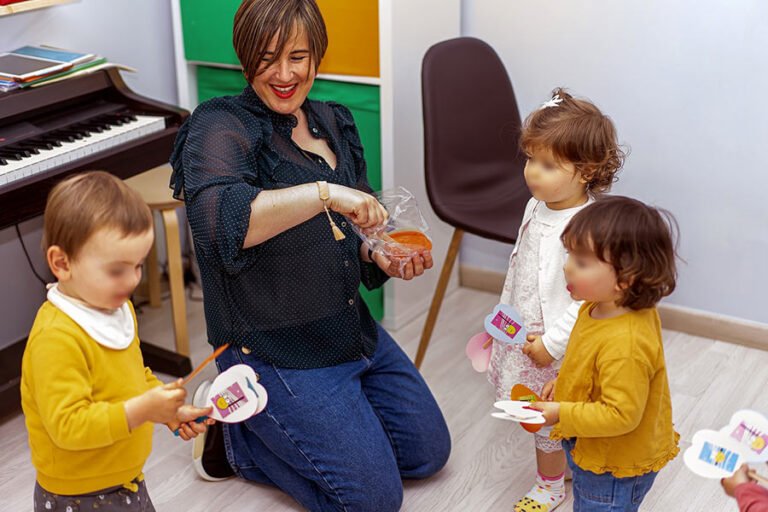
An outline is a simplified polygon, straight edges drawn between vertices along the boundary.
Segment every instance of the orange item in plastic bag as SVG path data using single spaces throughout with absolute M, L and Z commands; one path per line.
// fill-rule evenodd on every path
M 432 242 L 424 233 L 414 230 L 404 230 L 402 231 L 397 231 L 389 233 L 388 236 L 397 243 L 417 250 L 432 250 Z

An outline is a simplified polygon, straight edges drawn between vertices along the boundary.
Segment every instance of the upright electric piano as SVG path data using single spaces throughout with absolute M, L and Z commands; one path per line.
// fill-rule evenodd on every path
M 0 230 L 42 214 L 48 193 L 55 184 L 69 175 L 88 170 L 104 170 L 124 180 L 168 161 L 178 129 L 188 115 L 187 111 L 136 94 L 128 88 L 115 67 L 36 88 L 22 89 L 0 95 Z M 180 376 L 192 371 L 189 357 L 141 342 L 145 361 L 153 370 Z M 18 378 L 8 374 L 7 366 L 0 371 L 0 407 L 5 392 L 18 391 Z

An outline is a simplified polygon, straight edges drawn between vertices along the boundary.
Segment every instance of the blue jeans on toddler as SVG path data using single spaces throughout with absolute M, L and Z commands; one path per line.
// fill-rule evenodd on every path
M 310 511 L 393 512 L 400 509 L 403 493 L 402 478 L 427 478 L 441 469 L 448 459 L 451 445 L 450 436 L 442 414 L 431 392 L 411 361 L 386 331 L 378 325 L 378 345 L 372 357 L 324 368 L 310 369 L 287 369 L 268 364 L 242 349 L 229 348 L 217 360 L 218 370 L 223 371 L 236 364 L 245 364 L 253 368 L 268 393 L 268 406 L 263 412 L 239 424 L 225 424 L 223 432 L 228 461 L 238 476 L 247 480 L 280 488 Z
M 568 464 L 573 474 L 573 495 L 574 499 L 573 512 L 636 512 L 648 492 L 651 488 L 658 472 L 651 472 L 635 477 L 618 478 L 609 473 L 598 474 L 582 469 L 573 462 L 571 451 L 577 443 L 576 439 L 563 440 L 563 448 L 566 454 Z

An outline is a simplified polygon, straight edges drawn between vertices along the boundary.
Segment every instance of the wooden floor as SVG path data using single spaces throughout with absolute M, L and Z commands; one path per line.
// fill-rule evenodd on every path
M 511 511 L 513 503 L 530 488 L 534 474 L 532 438 L 516 425 L 490 418 L 492 391 L 483 374 L 474 373 L 464 355 L 464 344 L 469 336 L 481 330 L 481 320 L 497 302 L 497 296 L 462 288 L 447 298 L 422 370 L 446 416 L 453 439 L 453 452 L 446 468 L 430 481 L 406 482 L 403 510 L 413 512 L 482 511 Z M 768 413 L 768 352 L 673 332 L 665 332 L 665 344 L 673 397 L 674 418 L 685 450 L 695 430 L 723 426 L 735 410 L 748 407 Z M 154 451 L 144 469 L 150 493 L 158 512 L 208 512 L 257 510 L 261 512 L 295 511 L 302 509 L 292 500 L 277 490 L 237 480 L 211 483 L 199 481 L 190 465 L 190 446 L 169 434 L 165 427 L 156 427 Z M 737 510 L 733 501 L 724 495 L 718 482 L 701 479 L 686 470 L 679 455 L 658 477 L 641 510 L 662 512 L 679 511 L 714 512 Z M 30 462 L 23 418 L 19 415 L 0 425 L 0 449 L 4 462 L 0 467 L 0 492 L 3 510 L 16 511 L 30 510 L 35 475 Z M 171 342 L 169 305 L 159 310 L 145 308 L 139 320 L 142 339 L 168 347 Z M 188 309 L 194 365 L 211 352 L 206 344 L 201 302 L 189 302 Z M 413 358 L 423 321 L 423 317 L 392 334 Z M 215 375 L 215 370 L 211 368 L 195 381 Z M 570 500 L 557 510 L 571 511 Z

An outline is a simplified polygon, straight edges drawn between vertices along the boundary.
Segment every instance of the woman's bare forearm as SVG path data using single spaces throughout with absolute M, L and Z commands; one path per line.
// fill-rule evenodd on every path
M 308 220 L 323 211 L 323 203 L 320 199 L 317 184 L 313 182 L 282 189 L 261 191 L 251 204 L 251 211 L 248 230 L 243 245 L 243 249 L 255 246 L 279 234 Z

